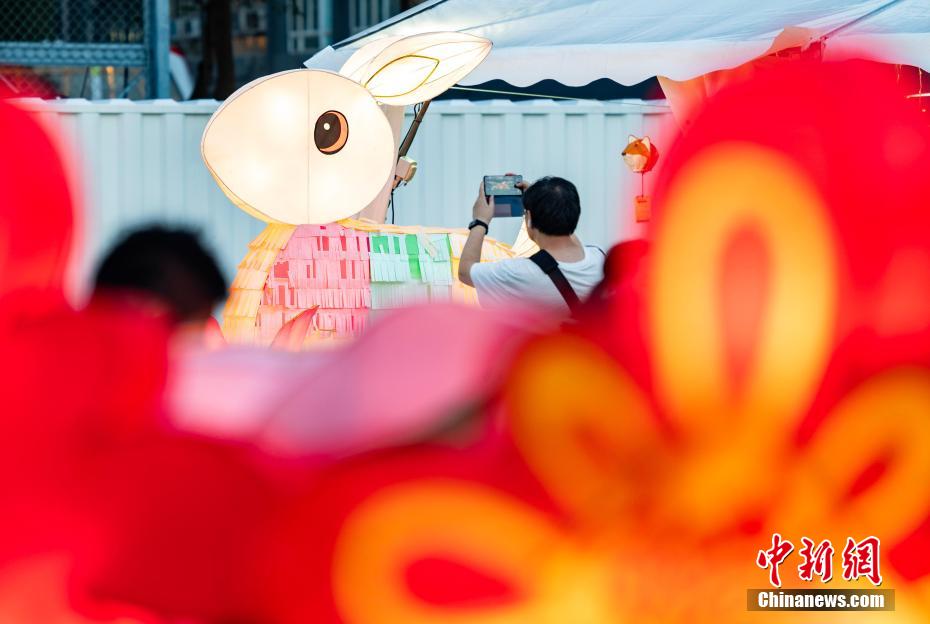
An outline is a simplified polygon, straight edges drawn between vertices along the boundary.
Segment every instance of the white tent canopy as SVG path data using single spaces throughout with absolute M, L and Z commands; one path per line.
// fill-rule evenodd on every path
M 495 44 L 490 56 L 461 83 L 474 85 L 498 78 L 516 86 L 528 86 L 546 78 L 571 86 L 580 86 L 605 77 L 629 86 L 656 75 L 683 81 L 720 69 L 735 67 L 764 54 L 809 43 L 825 36 L 826 57 L 860 56 L 891 63 L 908 64 L 930 69 L 930 0 L 429 0 L 422 4 L 334 46 L 322 50 L 306 63 L 309 67 L 337 70 L 356 49 L 379 38 L 439 31 L 460 31 L 488 38 Z

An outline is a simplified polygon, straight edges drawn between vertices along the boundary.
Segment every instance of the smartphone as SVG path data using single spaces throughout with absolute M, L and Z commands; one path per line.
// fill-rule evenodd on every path
M 522 217 L 524 213 L 522 190 L 515 185 L 523 181 L 522 175 L 493 175 L 484 177 L 484 191 L 487 198 L 494 197 L 495 205 L 494 217 Z

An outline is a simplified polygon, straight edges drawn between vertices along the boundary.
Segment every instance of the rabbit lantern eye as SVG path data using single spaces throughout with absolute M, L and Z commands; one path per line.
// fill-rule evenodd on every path
M 345 116 L 337 111 L 331 110 L 320 115 L 316 121 L 314 131 L 314 141 L 317 148 L 322 154 L 334 154 L 340 151 L 347 142 L 349 130 L 348 123 Z

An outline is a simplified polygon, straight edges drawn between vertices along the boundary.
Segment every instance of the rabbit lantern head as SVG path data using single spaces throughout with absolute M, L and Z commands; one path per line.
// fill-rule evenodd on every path
M 260 78 L 239 89 L 218 108 L 205 129 L 201 145 L 202 158 L 223 192 L 240 208 L 267 223 L 326 224 L 357 214 L 376 198 L 392 176 L 397 159 L 396 137 L 386 114 L 388 107 L 401 107 L 434 98 L 473 70 L 490 53 L 491 41 L 455 31 L 381 39 L 359 49 L 337 73 L 313 69 L 290 70 Z

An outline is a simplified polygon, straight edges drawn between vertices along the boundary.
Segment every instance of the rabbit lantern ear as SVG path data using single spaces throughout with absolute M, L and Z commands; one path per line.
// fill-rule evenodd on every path
M 376 100 L 384 104 L 399 106 L 413 104 L 434 98 L 463 78 L 479 65 L 490 52 L 492 45 L 489 40 L 468 34 L 455 32 L 440 32 L 403 37 L 396 37 L 377 40 L 359 49 L 343 66 L 339 73 L 358 82 L 368 90 Z

